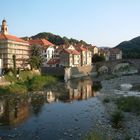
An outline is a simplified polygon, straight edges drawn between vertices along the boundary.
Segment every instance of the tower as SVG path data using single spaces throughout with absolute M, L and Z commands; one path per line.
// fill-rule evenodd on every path
M 7 24 L 5 18 L 2 22 L 1 29 L 1 33 L 7 35 L 8 33 L 8 29 Z

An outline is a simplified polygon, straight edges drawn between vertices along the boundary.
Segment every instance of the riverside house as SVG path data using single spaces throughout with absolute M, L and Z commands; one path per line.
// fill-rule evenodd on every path
M 48 41 L 49 40 L 43 39 L 36 39 L 34 40 L 29 40 L 29 43 L 31 46 L 36 45 L 40 47 L 41 47 L 42 51 L 42 55 L 44 59 L 43 67 L 45 67 L 49 64 L 47 64 L 54 56 L 55 45 Z
M 69 45 L 68 47 L 63 49 L 60 54 L 60 65 L 66 67 L 73 67 L 86 66 L 90 66 L 92 63 L 92 57 L 91 53 L 87 48 L 82 45 L 78 45 L 74 46 L 75 45 Z
M 21 39 L 15 36 L 11 35 L 8 33 L 8 29 L 7 24 L 5 18 L 2 22 L 0 36 L 0 51 L 1 65 L 2 69 L 11 68 L 13 67 L 13 56 L 15 57 L 16 61 L 16 66 L 19 68 L 30 68 L 30 64 L 29 66 L 27 59 L 28 60 L 30 56 L 30 47 L 28 42 Z

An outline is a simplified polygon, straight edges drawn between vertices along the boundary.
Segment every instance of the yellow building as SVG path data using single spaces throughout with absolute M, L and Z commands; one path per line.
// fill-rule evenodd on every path
M 12 68 L 13 66 L 13 57 L 15 54 L 16 62 L 16 67 L 19 68 L 25 68 L 29 67 L 29 65 L 27 61 L 29 58 L 30 54 L 30 50 L 29 43 L 15 36 L 11 35 L 8 33 L 8 29 L 7 25 L 6 20 L 3 20 L 2 22 L 0 36 L 0 58 L 1 58 L 3 62 L 2 63 L 2 68 Z

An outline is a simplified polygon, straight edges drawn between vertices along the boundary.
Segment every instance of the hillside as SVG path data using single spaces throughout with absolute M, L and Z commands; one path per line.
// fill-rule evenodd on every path
M 138 37 L 137 37 L 129 41 L 125 41 L 116 46 L 116 48 L 120 48 L 123 52 L 123 57 L 126 58 L 140 58 L 140 36 Z
M 86 45 L 88 44 L 85 42 L 86 41 L 80 40 L 80 41 L 72 38 L 70 39 L 66 38 L 68 37 L 61 37 L 61 36 L 46 32 L 41 32 L 43 33 L 37 33 L 39 34 L 29 37 L 23 37 L 23 39 L 27 40 L 28 38 L 35 39 L 40 39 L 44 38 L 51 42 L 52 43 L 56 45 L 71 44 L 72 44 L 75 43 L 73 44 L 77 43 L 75 44 L 80 43 Z

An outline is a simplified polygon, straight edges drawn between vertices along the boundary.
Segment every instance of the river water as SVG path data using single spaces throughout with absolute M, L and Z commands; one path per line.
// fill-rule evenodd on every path
M 101 120 L 103 115 L 105 111 L 104 107 L 98 97 L 101 93 L 98 91 L 100 82 L 96 81 L 89 77 L 89 78 L 82 79 L 69 81 L 67 84 L 61 83 L 48 88 L 44 92 L 40 92 L 30 93 L 26 95 L 12 95 L 0 97 L 0 139 L 5 140 L 64 140 L 79 140 L 84 139 L 86 135 L 89 131 L 97 128 L 96 125 L 99 120 Z

